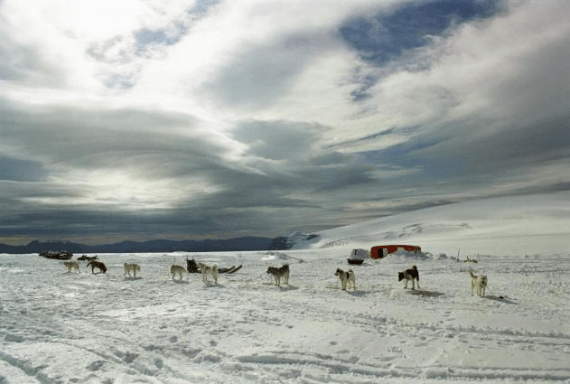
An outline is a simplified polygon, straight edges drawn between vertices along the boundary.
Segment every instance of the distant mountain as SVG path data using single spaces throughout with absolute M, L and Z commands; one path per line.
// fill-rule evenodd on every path
M 273 239 L 269 249 L 273 250 L 286 250 L 294 248 L 300 249 L 309 247 L 309 245 L 318 241 L 320 236 L 316 234 L 307 234 L 299 232 L 294 232 L 286 236 L 277 237 Z
M 69 251 L 75 254 L 90 253 L 132 253 L 173 252 L 177 251 L 196 252 L 248 251 L 282 249 L 280 248 L 272 248 L 275 239 L 260 237 L 243 237 L 234 239 L 218 240 L 205 240 L 201 241 L 185 240 L 180 241 L 168 240 L 155 240 L 144 242 L 125 241 L 113 244 L 91 245 L 87 245 L 70 242 L 47 242 L 33 241 L 26 245 L 20 246 L 13 246 L 0 244 L 0 253 L 19 254 L 37 253 L 48 250 L 57 251 Z

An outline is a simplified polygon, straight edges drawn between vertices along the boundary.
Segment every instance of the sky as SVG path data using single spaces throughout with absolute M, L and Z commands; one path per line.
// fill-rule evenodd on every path
M 298 230 L 307 233 L 431 206 L 490 197 L 553 192 L 570 189 L 570 2 L 511 0 L 313 0 L 126 0 L 119 2 L 107 0 L 0 0 L 0 243 L 23 244 L 35 239 L 69 241 L 97 244 L 126 240 L 230 238 L 244 236 L 278 236 Z

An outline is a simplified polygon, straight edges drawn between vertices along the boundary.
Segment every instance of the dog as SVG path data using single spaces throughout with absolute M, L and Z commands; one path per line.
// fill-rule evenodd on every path
M 276 267 L 268 267 L 267 272 L 265 273 L 270 274 L 274 277 L 275 283 L 274 285 L 279 286 L 280 286 L 281 277 L 282 279 L 283 277 L 285 284 L 289 285 L 288 281 L 290 272 L 289 265 L 285 264 L 278 268 Z
M 418 288 L 420 289 L 419 280 L 419 273 L 415 264 L 413 264 L 412 267 L 404 271 L 398 272 L 398 281 L 406 280 L 405 281 L 405 290 L 407 287 L 408 281 L 412 281 L 412 290 L 415 290 L 415 282 L 417 281 Z
M 187 272 L 190 273 L 200 273 L 200 270 L 195 260 L 186 258 L 187 268 Z
M 470 275 L 471 279 L 471 284 L 472 294 L 473 296 L 473 289 L 477 289 L 477 295 L 480 297 L 484 297 L 486 288 L 487 286 L 488 280 L 486 275 L 475 275 L 471 269 L 466 272 Z
M 177 265 L 172 265 L 170 271 L 171 272 L 173 281 L 175 279 L 175 275 L 178 274 L 179 276 L 179 280 L 182 280 L 183 278 L 183 273 L 187 273 L 186 269 L 184 269 L 184 267 Z
M 347 288 L 347 283 L 348 285 L 348 289 L 350 289 L 351 282 L 354 291 L 356 289 L 355 284 L 355 279 L 356 281 L 355 275 L 352 269 L 350 269 L 346 272 L 340 269 L 337 269 L 334 275 L 339 277 L 342 286 L 342 290 L 346 290 Z
M 216 285 L 217 283 L 218 271 L 217 265 L 209 266 L 205 264 L 201 263 L 198 263 L 198 266 L 202 274 L 204 284 L 208 281 L 208 274 L 210 274 L 214 280 Z
M 87 267 L 91 266 L 92 272 L 93 274 L 95 268 L 98 268 L 100 272 L 98 273 L 106 273 L 107 269 L 107 268 L 103 262 L 95 261 L 89 261 L 91 262 L 87 263 Z
M 80 267 L 78 262 L 76 261 L 64 261 L 63 263 L 66 268 L 67 266 L 68 272 L 69 273 L 73 271 L 71 270 L 75 270 L 77 272 L 75 273 L 80 273 Z
M 133 273 L 135 278 L 138 271 L 139 273 L 141 269 L 141 268 L 139 264 L 131 263 L 124 263 L 124 276 L 128 274 L 129 278 L 131 275 L 131 270 Z

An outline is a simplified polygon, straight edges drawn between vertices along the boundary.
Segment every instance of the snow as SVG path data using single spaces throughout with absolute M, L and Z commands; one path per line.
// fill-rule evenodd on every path
M 33 255 L 0 255 L 0 383 L 350 383 L 441 383 L 570 382 L 570 328 L 568 324 L 570 297 L 567 194 L 551 196 L 516 197 L 510 206 L 502 199 L 452 205 L 321 232 L 318 240 L 304 249 L 256 252 L 137 254 L 99 254 L 109 269 L 106 274 L 92 274 L 81 261 L 81 273 L 68 273 L 62 262 Z M 380 260 L 367 259 L 362 265 L 347 265 L 350 250 L 376 243 L 390 243 L 389 233 L 401 242 L 422 245 L 423 254 L 397 253 Z M 173 281 L 168 271 L 173 262 L 182 266 L 186 257 L 221 267 L 244 265 L 236 274 L 220 274 L 217 284 L 204 284 L 199 274 L 185 274 L 183 281 Z M 421 290 L 405 290 L 396 273 L 414 263 L 419 267 Z M 470 288 L 469 268 L 490 278 L 485 298 L 477 297 Z M 275 286 L 266 268 L 290 263 L 290 285 Z M 334 273 L 337 268 L 354 270 L 357 290 L 342 291 Z M 123 277 L 124 262 L 137 262 L 142 266 L 139 278 Z M 517 251 L 522 238 L 529 253 Z M 478 263 L 464 263 L 465 256 L 477 259 Z M 540 251 L 545 238 L 550 239 L 546 250 Z M 529 221 L 534 223 L 536 236 L 532 233 Z M 460 261 L 455 257 L 461 246 Z M 539 210 L 541 197 L 545 210 Z M 422 228 L 405 232 L 403 228 Z
M 568 250 L 568 236 L 570 232 L 570 192 L 559 192 L 550 194 L 516 196 L 477 200 L 424 209 L 319 232 L 319 241 L 298 241 L 294 249 L 307 248 L 316 249 L 331 246 L 340 246 L 369 248 L 374 245 L 395 244 L 402 244 L 418 245 L 432 253 L 457 254 L 457 250 L 461 247 L 461 253 L 475 254 L 479 253 L 515 255 L 533 253 L 557 253 Z

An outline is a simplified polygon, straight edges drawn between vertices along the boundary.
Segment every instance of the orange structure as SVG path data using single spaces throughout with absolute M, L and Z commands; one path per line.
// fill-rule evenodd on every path
M 412 245 L 382 245 L 380 246 L 376 246 L 372 247 L 370 252 L 371 258 L 376 259 L 380 259 L 386 256 L 399 250 L 404 250 L 410 252 L 418 253 L 421 252 L 421 247 Z

